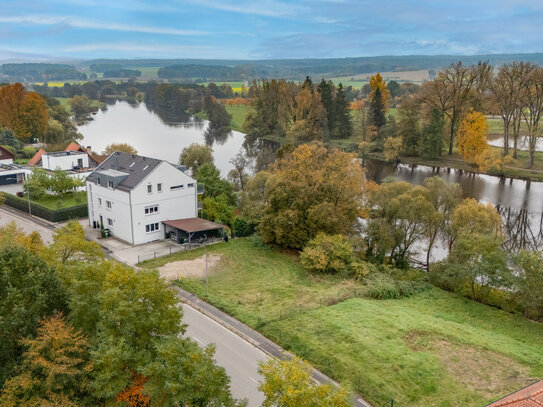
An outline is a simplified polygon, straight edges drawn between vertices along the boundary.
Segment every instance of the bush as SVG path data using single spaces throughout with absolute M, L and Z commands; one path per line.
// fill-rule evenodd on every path
M 232 226 L 232 232 L 234 236 L 239 237 L 243 237 L 252 235 L 255 231 L 255 225 L 243 218 L 235 217 Z
M 335 273 L 347 270 L 355 260 L 351 242 L 344 235 L 328 235 L 320 232 L 314 239 L 310 240 L 301 253 L 301 262 L 306 270 L 316 272 L 326 272 Z M 362 272 L 362 267 L 359 271 Z
M 26 147 L 22 150 L 24 158 L 32 158 L 36 153 L 36 149 L 32 147 Z
M 376 273 L 370 274 L 366 281 L 368 285 L 364 294 L 366 297 L 379 300 L 396 299 L 406 298 L 423 291 L 427 290 L 429 286 L 426 282 L 418 280 L 413 281 L 397 280 L 387 274 L 380 272 Z
M 253 246 L 259 249 L 269 250 L 270 246 L 264 242 L 260 234 L 256 233 L 255 233 L 250 236 L 247 239 Z

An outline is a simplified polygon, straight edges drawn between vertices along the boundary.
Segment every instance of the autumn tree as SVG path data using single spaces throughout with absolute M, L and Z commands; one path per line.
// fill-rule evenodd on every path
M 487 63 L 480 63 L 476 65 L 466 66 L 459 61 L 439 72 L 437 78 L 432 81 L 425 83 L 422 88 L 424 100 L 431 106 L 439 108 L 442 113 L 447 116 L 449 123 L 449 154 L 452 154 L 453 150 L 454 140 L 459 123 L 472 95 L 472 91 L 477 87 L 480 81 L 487 77 L 490 67 Z
M 534 164 L 535 154 L 537 141 L 540 136 L 539 129 L 540 118 L 543 112 L 543 68 L 537 67 L 532 70 L 523 84 L 522 95 L 522 104 L 523 108 L 522 113 L 525 122 L 528 129 L 528 142 L 530 161 L 530 169 Z
M 47 103 L 41 96 L 34 92 L 26 92 L 24 88 L 19 82 L 15 84 L 0 87 L 0 126 L 4 126 L 10 128 L 18 139 L 22 141 L 26 141 L 33 137 L 43 140 L 46 134 L 49 119 L 48 114 Z
M 384 155 L 386 160 L 390 162 L 398 162 L 403 143 L 401 137 L 389 137 L 385 140 L 384 147 Z
M 313 272 L 330 273 L 336 273 L 346 271 L 354 260 L 353 248 L 352 244 L 345 235 L 327 235 L 323 233 L 319 233 L 316 237 L 308 242 L 301 253 L 300 258 L 301 262 L 305 269 Z
M 266 203 L 266 184 L 269 178 L 272 176 L 270 172 L 264 171 L 259 171 L 258 173 L 248 178 L 246 188 L 240 195 L 240 202 L 238 206 L 241 215 L 249 222 L 254 225 L 259 224 L 263 216 Z
M 186 168 L 191 170 L 193 177 L 197 174 L 200 167 L 204 164 L 209 163 L 213 163 L 213 151 L 211 147 L 206 145 L 201 145 L 193 142 L 190 146 L 184 148 L 181 153 L 179 160 L 179 164 L 184 165 Z
M 356 156 L 335 149 L 329 150 L 319 144 L 302 145 L 276 162 L 270 171 L 272 174 L 266 182 L 266 205 L 260 228 L 261 234 L 266 242 L 273 242 L 285 246 L 300 249 L 319 232 L 334 234 L 349 234 L 353 232 L 357 222 L 361 205 L 363 175 L 363 171 Z
M 327 116 L 326 111 L 321 102 L 321 97 L 318 92 L 314 92 L 312 88 L 307 86 L 302 88 L 295 98 L 294 115 L 294 120 L 292 125 L 288 130 L 286 134 L 287 140 L 293 142 L 300 142 L 317 140 L 320 141 L 325 141 L 328 135 L 327 124 Z
M 67 296 L 66 289 L 56 275 L 55 271 L 36 255 L 24 247 L 11 245 L 0 248 L 0 315 L 3 315 L 0 319 L 0 382 L 3 383 L 5 379 L 13 373 L 13 369 L 23 351 L 23 347 L 20 339 L 34 337 L 38 325 L 38 321 L 52 315 L 58 311 L 65 311 L 67 306 Z
M 22 342 L 26 348 L 22 355 L 22 362 L 19 374 L 6 382 L 4 390 L 0 398 L 0 404 L 5 406 L 16 405 L 65 406 L 74 407 L 92 402 L 89 393 L 90 374 L 92 370 L 92 366 L 86 337 L 64 321 L 62 314 L 56 314 L 40 322 L 35 339 L 23 339 Z
M 108 145 L 107 145 L 104 151 L 106 155 L 110 155 L 114 152 L 116 151 L 123 152 L 128 154 L 137 155 L 138 151 L 134 147 L 127 143 L 113 143 Z
M 381 75 L 378 73 L 370 77 L 369 82 L 370 87 L 371 91 L 368 97 L 370 101 L 374 99 L 374 96 L 378 89 L 381 96 L 384 112 L 385 114 L 388 110 L 391 97 L 389 89 L 387 87 L 386 83 L 383 79 Z
M 493 235 L 500 236 L 502 232 L 502 221 L 500 215 L 492 204 L 485 204 L 479 203 L 474 199 L 470 198 L 466 198 L 456 207 L 451 217 L 450 224 L 449 248 L 453 246 L 455 239 L 463 235 L 466 236 L 478 234 L 479 235 Z
M 370 100 L 369 115 L 368 120 L 370 124 L 374 126 L 378 132 L 386 123 L 385 110 L 385 106 L 381 89 L 376 87 L 375 91 L 370 94 Z
M 309 365 L 298 358 L 295 358 L 289 361 L 283 361 L 272 359 L 260 365 L 259 372 L 264 378 L 264 382 L 259 386 L 259 390 L 264 393 L 265 399 L 262 405 L 264 407 L 296 407 L 301 406 L 324 407 L 347 407 L 352 405 L 349 395 L 345 389 L 341 387 L 337 388 L 330 384 L 315 385 L 311 379 L 311 369 Z
M 471 111 L 465 117 L 462 121 L 458 131 L 458 145 L 459 153 L 463 155 L 464 159 L 471 164 L 477 164 L 480 162 L 482 153 L 490 147 L 487 140 L 488 132 L 488 125 L 485 117 L 481 112 Z

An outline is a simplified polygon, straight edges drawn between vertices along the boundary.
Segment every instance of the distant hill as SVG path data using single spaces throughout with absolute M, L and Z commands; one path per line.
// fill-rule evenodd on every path
M 83 80 L 87 79 L 87 74 L 77 71 L 74 66 L 65 64 L 43 63 L 10 63 L 8 64 L 3 64 L 0 68 L 0 73 L 9 76 L 10 79 L 19 81 L 40 82 L 54 81 L 71 80 Z
M 493 65 L 499 65 L 514 61 L 525 61 L 543 65 L 543 53 L 531 54 L 496 54 L 465 56 L 445 55 L 427 56 L 423 55 L 401 56 L 389 56 L 323 59 L 287 59 L 265 60 L 165 59 L 102 59 L 87 61 L 80 64 L 84 67 L 107 65 L 115 65 L 124 68 L 159 67 L 159 77 L 173 79 L 197 79 L 206 78 L 206 80 L 244 80 L 258 78 L 279 77 L 289 79 L 303 79 L 307 74 L 316 78 L 325 77 L 353 76 L 359 74 L 383 71 L 411 71 L 437 69 L 444 67 L 460 60 L 466 64 L 474 64 L 480 61 L 486 61 Z

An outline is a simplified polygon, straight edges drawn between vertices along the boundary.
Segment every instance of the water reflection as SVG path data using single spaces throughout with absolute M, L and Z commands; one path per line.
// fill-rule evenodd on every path
M 423 184 L 424 179 L 437 175 L 450 183 L 454 182 L 461 185 L 465 197 L 470 197 L 479 201 L 495 205 L 503 220 L 504 232 L 507 247 L 515 250 L 521 248 L 536 250 L 543 250 L 543 183 L 509 178 L 477 174 L 460 170 L 445 168 L 401 164 L 397 166 L 379 161 L 368 160 L 366 167 L 368 178 L 380 183 L 387 177 L 391 176 L 397 179 L 419 185 Z

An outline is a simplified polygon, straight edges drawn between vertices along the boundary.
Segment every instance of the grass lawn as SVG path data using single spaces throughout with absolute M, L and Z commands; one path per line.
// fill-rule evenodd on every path
M 53 210 L 75 206 L 87 203 L 86 192 L 84 191 L 80 191 L 74 194 L 73 193 L 67 194 L 59 198 L 59 197 L 48 194 L 38 200 L 34 199 L 30 199 L 34 202 L 42 205 L 48 208 Z M 78 201 L 76 201 L 76 197 L 79 197 Z
M 13 160 L 15 164 L 24 165 L 22 164 L 27 164 L 29 160 L 28 158 L 14 158 Z
M 133 69 L 141 71 L 143 77 L 150 78 L 158 78 L 158 73 L 159 67 L 137 67 L 133 68 L 127 68 L 129 69 Z
M 72 113 L 71 106 L 69 102 L 69 98 L 61 97 L 56 97 L 56 98 L 65 109 L 68 113 Z M 90 102 L 91 106 L 98 107 L 96 108 L 100 109 L 106 105 L 104 102 L 99 102 L 101 101 L 91 99 Z
M 251 239 L 234 239 L 229 242 L 209 246 L 208 253 L 221 255 L 221 260 L 209 279 L 209 301 L 312 363 L 321 370 L 358 392 L 377 406 L 389 405 L 391 397 L 400 405 L 417 406 L 480 406 L 509 393 L 543 376 L 542 344 L 543 340 L 543 325 L 457 296 L 433 287 L 410 298 L 398 300 L 375 300 L 353 297 L 354 292 L 363 290 L 364 284 L 336 277 L 308 275 L 302 268 L 295 254 L 252 244 Z M 155 268 L 172 261 L 196 258 L 205 254 L 201 248 L 142 263 L 143 267 Z M 182 279 L 180 286 L 205 298 L 205 281 L 197 279 Z
M 246 117 L 249 112 L 253 110 L 252 106 L 238 105 L 225 105 L 227 112 L 232 115 L 231 125 L 232 129 L 238 131 L 243 132 L 242 127 Z

